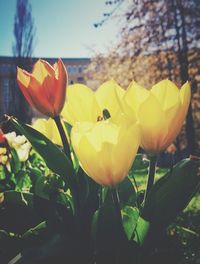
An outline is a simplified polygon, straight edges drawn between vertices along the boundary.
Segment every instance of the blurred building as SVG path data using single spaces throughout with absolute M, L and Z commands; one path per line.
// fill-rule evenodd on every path
M 19 109 L 18 102 L 19 104 L 19 93 L 16 93 L 16 89 L 19 89 L 18 85 L 16 81 L 16 76 L 17 58 L 0 56 L 0 117 L 4 114 L 15 115 Z M 85 71 L 87 67 L 90 62 L 90 58 L 62 58 L 68 72 L 69 81 L 68 82 L 69 84 L 78 83 L 86 83 L 86 75 Z M 47 61 L 51 64 L 54 64 L 57 60 L 57 58 L 42 58 Z M 32 58 L 30 63 L 29 68 L 31 68 L 38 58 Z M 35 111 L 34 113 L 33 115 L 35 115 Z

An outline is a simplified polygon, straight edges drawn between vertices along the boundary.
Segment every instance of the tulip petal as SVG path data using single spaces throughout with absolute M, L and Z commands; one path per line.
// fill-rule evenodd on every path
M 54 143 L 58 145 L 62 146 L 62 142 L 60 136 L 60 135 L 53 119 L 49 118 L 48 120 L 44 119 L 38 119 L 33 123 L 32 127 L 38 131 L 43 134 Z
M 51 110 L 50 110 L 53 114 L 53 116 L 57 115 L 56 110 L 57 110 L 54 106 L 56 92 L 55 87 L 56 87 L 55 76 L 55 71 L 53 67 L 47 62 L 43 60 L 38 60 L 35 64 L 33 69 L 32 76 L 38 83 L 37 87 L 36 85 L 38 92 L 36 93 L 39 93 L 41 98 L 43 98 L 43 104 L 45 100 L 46 101 L 45 106 L 45 108 L 49 108 L 49 106 Z M 34 86 L 31 87 L 35 87 L 35 84 Z M 64 88 L 66 89 L 65 85 Z
M 134 81 L 132 81 L 128 88 L 126 94 L 125 92 L 124 98 L 127 104 L 137 113 L 141 103 L 145 101 L 149 95 L 149 91 L 138 84 Z
M 24 96 L 28 102 L 33 108 L 34 105 L 32 99 L 28 92 L 28 86 L 30 82 L 30 74 L 27 72 L 18 67 L 17 68 L 17 78 L 19 86 Z
M 179 90 L 177 86 L 172 82 L 169 80 L 162 80 L 152 87 L 151 91 L 153 94 L 158 100 L 162 106 L 163 110 L 171 108 L 179 102 Z
M 186 113 L 188 109 L 188 108 L 191 98 L 191 88 L 189 82 L 187 82 L 181 87 L 180 92 L 180 97 L 182 105 L 182 106 L 185 110 Z
M 118 142 L 112 152 L 112 164 L 114 179 L 115 180 L 114 185 L 122 181 L 127 174 L 132 164 L 138 149 L 140 142 L 140 132 L 139 125 L 137 124 L 131 124 L 131 126 L 129 122 L 129 126 L 121 126 L 119 133 Z
M 32 75 L 35 76 L 35 77 L 39 83 L 41 85 L 46 77 L 49 76 L 53 77 L 55 73 L 54 72 L 54 68 L 46 61 L 39 59 L 34 65 L 33 72 L 32 70 Z
M 140 105 L 138 113 L 139 120 L 141 128 L 142 137 L 141 142 L 141 146 L 146 150 L 155 152 L 158 151 L 161 145 L 166 133 L 165 130 L 169 129 L 168 128 L 168 127 L 165 120 L 165 115 L 161 105 L 154 95 L 151 93 L 149 93 L 149 97 Z
M 81 165 L 87 174 L 89 176 L 95 180 L 98 184 L 104 185 L 108 180 L 107 178 L 106 167 L 103 160 L 106 157 L 101 154 L 101 150 L 105 148 L 105 145 L 102 145 L 102 142 L 99 141 L 100 137 L 99 136 L 101 135 L 97 135 L 97 139 L 95 136 L 96 131 L 94 131 L 94 123 L 84 122 L 80 122 L 82 123 L 76 123 L 71 132 L 71 137 L 73 148 L 81 164 Z
M 66 88 L 68 79 L 67 72 L 63 63 L 61 59 L 60 59 L 57 61 L 59 62 L 54 65 L 55 73 L 55 89 L 53 90 L 54 102 L 54 108 L 59 114 L 62 109 L 64 105 L 66 96 Z
M 75 151 L 83 169 L 84 169 L 88 176 L 89 176 L 95 181 L 99 184 L 105 186 L 110 186 L 110 182 L 108 176 L 108 170 L 106 169 L 106 165 L 103 161 L 105 158 L 102 154 L 101 152 L 96 152 L 96 151 L 93 145 L 91 145 L 87 138 L 84 136 L 83 138 L 82 136 L 79 146 L 79 151 L 77 152 L 76 148 Z M 104 153 L 106 157 L 109 156 Z
M 114 124 L 108 120 L 100 122 L 94 123 L 90 123 L 86 122 L 76 123 L 72 129 L 71 134 L 71 138 L 73 147 L 76 154 L 82 166 L 86 173 L 98 183 L 105 186 L 113 186 L 120 182 L 126 176 L 131 165 L 138 148 L 140 142 L 139 139 L 140 135 L 139 132 L 138 125 L 128 125 L 128 123 L 124 126 L 120 127 Z M 130 142 L 132 147 L 130 149 Z
M 109 80 L 111 81 L 104 82 L 97 90 L 95 94 L 96 98 L 97 101 L 101 109 L 102 112 L 104 110 L 102 109 L 107 109 L 112 117 L 113 116 L 117 113 L 117 112 L 119 109 L 119 98 L 120 100 L 123 96 L 125 92 L 114 80 Z
M 181 88 L 179 94 L 180 99 L 179 100 L 179 104 L 178 104 L 173 108 L 167 110 L 166 113 L 166 118 L 169 125 L 169 131 L 165 141 L 163 144 L 163 149 L 167 148 L 175 139 L 179 132 L 180 132 L 187 114 L 188 109 L 191 97 L 191 90 L 190 86 L 188 82 L 186 82 Z
M 21 90 L 24 96 L 30 105 L 38 110 L 42 113 L 46 115 L 52 116 L 53 110 L 51 105 L 50 104 L 50 103 L 43 94 L 43 91 L 35 78 L 27 72 L 19 68 L 18 67 L 17 75 L 18 83 Z M 28 86 L 24 86 L 28 84 Z M 39 91 L 42 90 L 42 92 Z M 29 84 L 28 82 L 29 79 Z
M 138 117 L 138 110 L 140 105 L 149 95 L 149 91 L 139 85 L 134 81 L 129 85 L 129 86 L 122 99 L 120 102 L 122 111 L 129 117 L 129 119 L 133 121 L 133 123 L 135 123 Z
M 94 93 L 86 86 L 82 84 L 76 84 L 68 86 L 67 93 L 67 100 L 61 113 L 63 117 L 69 124 L 73 125 L 75 122 L 80 121 L 84 121 L 95 122 L 97 121 L 97 117 L 102 115 L 101 111 L 95 98 Z
M 52 116 L 51 117 L 55 116 L 55 111 L 51 102 L 53 100 L 49 100 L 48 94 L 46 94 L 46 89 L 48 93 L 48 87 L 46 86 L 45 90 L 43 85 L 42 87 L 35 78 L 31 75 L 29 86 L 27 90 L 31 98 L 35 108 L 42 113 L 48 116 Z M 42 83 L 45 84 L 45 83 L 46 82 Z M 51 83 L 48 84 L 51 85 Z

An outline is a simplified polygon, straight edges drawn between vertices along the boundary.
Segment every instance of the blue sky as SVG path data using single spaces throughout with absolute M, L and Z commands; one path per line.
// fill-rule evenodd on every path
M 105 52 L 107 48 L 112 46 L 117 40 L 117 34 L 119 32 L 118 19 L 109 19 L 102 27 L 94 28 L 93 24 L 100 21 L 103 17 L 103 13 L 108 12 L 113 7 L 105 5 L 105 0 L 29 0 L 32 7 L 32 16 L 34 17 L 36 29 L 36 43 L 34 51 L 34 56 L 43 57 L 90 57 L 96 52 Z M 13 27 L 16 3 L 16 0 L 0 0 L 0 56 L 5 56 L 12 55 L 12 44 L 14 40 L 13 31 Z

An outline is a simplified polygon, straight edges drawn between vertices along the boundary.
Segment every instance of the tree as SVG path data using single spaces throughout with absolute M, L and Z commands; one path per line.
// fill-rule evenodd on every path
M 15 57 L 22 58 L 29 58 L 32 56 L 34 45 L 34 40 L 35 32 L 34 21 L 32 17 L 32 11 L 31 6 L 28 1 L 29 0 L 17 0 L 16 5 L 16 10 L 14 26 L 14 32 L 15 42 L 13 46 L 13 54 Z
M 22 67 L 23 69 L 30 70 L 31 66 L 31 57 L 33 53 L 34 46 L 35 30 L 34 21 L 32 15 L 32 11 L 30 3 L 26 0 L 17 0 L 16 5 L 16 10 L 14 26 L 14 34 L 13 53 L 16 66 Z M 31 111 L 21 92 L 17 87 L 12 87 L 14 88 L 12 92 L 15 103 L 14 114 L 21 120 L 26 122 L 30 122 L 31 116 Z

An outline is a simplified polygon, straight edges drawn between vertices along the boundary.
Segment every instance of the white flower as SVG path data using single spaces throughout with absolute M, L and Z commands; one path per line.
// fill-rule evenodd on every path
M 25 136 L 21 135 L 19 135 L 17 136 L 15 132 L 12 132 L 5 134 L 7 140 L 10 147 L 15 149 L 18 155 L 20 161 L 23 162 L 27 160 L 28 158 L 31 146 L 30 142 L 27 140 Z
M 17 149 L 16 150 L 20 161 L 23 162 L 27 160 L 28 158 L 31 146 L 32 145 L 28 142 L 26 142 Z

